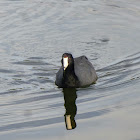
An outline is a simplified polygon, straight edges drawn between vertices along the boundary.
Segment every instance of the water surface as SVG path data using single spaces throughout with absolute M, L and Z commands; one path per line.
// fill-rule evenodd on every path
M 103 139 L 118 140 L 139 140 L 140 138 L 140 86 L 140 17 L 140 1 L 136 0 L 121 0 L 117 1 L 111 0 L 60 0 L 59 2 L 55 0 L 1 0 L 0 5 L 0 90 L 0 139 L 7 140 L 13 140 L 17 139 L 24 140 L 44 140 L 48 139 L 53 140 L 78 139 L 76 140 L 94 139 L 99 140 Z M 72 89 L 72 94 L 68 97 L 69 91 L 57 87 L 54 83 L 55 81 L 55 75 L 61 65 L 60 61 L 61 57 L 64 52 L 70 52 L 76 57 L 85 54 L 95 67 L 99 78 L 96 84 L 86 88 Z M 66 130 L 65 117 L 71 113 L 77 126 L 71 131 Z

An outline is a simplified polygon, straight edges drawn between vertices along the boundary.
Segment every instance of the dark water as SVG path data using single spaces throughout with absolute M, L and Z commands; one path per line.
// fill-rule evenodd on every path
M 111 0 L 60 0 L 59 2 L 55 0 L 1 0 L 0 3 L 0 90 L 0 139 L 5 140 L 25 139 L 34 140 L 44 140 L 48 139 L 53 140 L 78 139 L 76 140 L 94 139 L 99 140 L 103 139 L 116 140 L 140 140 L 140 48 L 140 0 L 121 0 L 117 1 Z M 96 84 L 86 88 L 65 90 L 58 88 L 54 85 L 55 77 L 55 73 L 59 70 L 61 55 L 65 52 L 71 52 L 74 57 L 82 55 L 86 55 L 93 64 L 98 73 L 99 78 Z M 73 119 L 74 129 L 69 132 L 66 128 L 66 117 L 70 113 Z

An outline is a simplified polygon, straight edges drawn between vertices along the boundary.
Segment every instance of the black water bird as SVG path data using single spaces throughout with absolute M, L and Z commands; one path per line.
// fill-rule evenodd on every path
M 55 83 L 58 87 L 62 88 L 69 87 L 75 88 L 88 86 L 95 83 L 96 82 L 98 78 L 95 70 L 93 66 L 86 56 L 82 56 L 75 58 L 73 58 L 72 54 L 68 53 L 64 53 L 62 56 L 62 60 L 61 61 L 62 65 L 60 69 L 59 70 L 56 75 L 56 79 Z

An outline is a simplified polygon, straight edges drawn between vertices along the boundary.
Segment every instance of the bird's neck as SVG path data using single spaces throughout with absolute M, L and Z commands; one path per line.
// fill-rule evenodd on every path
M 73 63 L 72 65 L 67 67 L 67 68 L 63 73 L 63 81 L 65 86 L 68 87 L 75 87 L 76 84 L 78 88 L 79 82 L 79 81 L 76 75 L 75 76 L 74 65 Z

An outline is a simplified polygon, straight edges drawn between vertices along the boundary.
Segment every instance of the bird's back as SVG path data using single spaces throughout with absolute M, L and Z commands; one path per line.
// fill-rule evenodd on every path
M 80 86 L 86 86 L 96 82 L 97 78 L 97 75 L 93 66 L 89 61 L 86 56 L 79 56 L 81 57 L 74 58 L 74 67 L 75 73 L 78 78 L 80 82 Z

